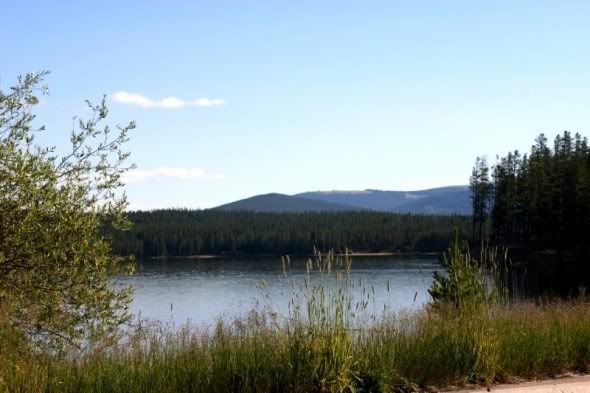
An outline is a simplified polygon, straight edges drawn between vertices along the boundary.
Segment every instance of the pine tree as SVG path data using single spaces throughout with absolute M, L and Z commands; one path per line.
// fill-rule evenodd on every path
M 492 186 L 489 175 L 489 168 L 486 157 L 477 157 L 475 165 L 472 170 L 472 174 L 470 178 L 470 186 L 473 212 L 472 221 L 472 226 L 473 242 L 477 241 L 477 244 L 481 244 L 484 238 L 484 228 L 487 222 L 490 199 L 492 192 Z

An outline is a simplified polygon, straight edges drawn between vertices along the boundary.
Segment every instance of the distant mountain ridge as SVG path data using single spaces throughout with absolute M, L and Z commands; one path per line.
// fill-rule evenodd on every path
M 372 210 L 394 212 L 402 212 L 428 214 L 469 214 L 471 210 L 470 205 L 470 195 L 469 186 L 451 186 L 415 191 L 386 191 L 369 189 L 361 191 L 327 191 L 307 192 L 298 194 L 294 196 L 315 200 L 350 205 Z
M 269 193 L 255 196 L 219 206 L 214 209 L 236 211 L 275 212 L 299 212 L 322 211 L 348 211 L 363 210 L 362 208 L 326 201 L 322 201 L 276 193 Z
M 368 189 L 364 190 L 340 191 L 322 191 L 306 192 L 293 195 L 289 195 L 274 193 L 255 196 L 219 206 L 214 209 L 227 210 L 237 210 L 263 212 L 295 212 L 318 211 L 352 211 L 367 210 L 389 212 L 424 214 L 471 214 L 471 207 L 469 186 L 461 185 L 414 191 L 388 191 Z

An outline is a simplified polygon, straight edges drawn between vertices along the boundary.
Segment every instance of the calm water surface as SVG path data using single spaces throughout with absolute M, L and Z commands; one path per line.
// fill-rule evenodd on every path
M 121 283 L 135 288 L 132 312 L 146 318 L 177 326 L 189 322 L 200 325 L 210 325 L 220 317 L 229 318 L 238 317 L 255 308 L 260 309 L 272 307 L 282 314 L 286 314 L 291 283 L 283 278 L 283 268 L 279 258 L 265 258 L 239 259 L 182 260 L 175 259 L 146 261 L 141 263 L 139 271 L 133 276 L 120 279 Z M 362 288 L 375 293 L 374 300 L 370 302 L 369 311 L 379 315 L 385 304 L 390 310 L 415 309 L 422 307 L 429 300 L 427 290 L 431 286 L 433 273 L 441 268 L 436 259 L 430 258 L 372 257 L 355 257 L 352 266 L 351 278 L 355 283 L 355 302 L 362 297 Z M 305 274 L 305 258 L 291 261 L 291 276 L 299 283 Z M 260 280 L 265 280 L 267 287 L 260 290 L 255 284 Z

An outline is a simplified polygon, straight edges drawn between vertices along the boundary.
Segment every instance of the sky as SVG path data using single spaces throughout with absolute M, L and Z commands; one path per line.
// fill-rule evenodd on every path
M 126 177 L 126 191 L 132 210 L 174 207 L 206 208 L 257 194 L 273 192 L 292 194 L 305 191 L 378 189 L 391 190 L 414 190 L 467 183 L 476 156 L 487 155 L 492 163 L 497 155 L 516 149 L 527 151 L 540 131 L 551 137 L 564 130 L 590 135 L 590 1 L 475 1 L 201 1 L 48 1 L 0 0 L 0 88 L 6 90 L 20 73 L 49 69 L 47 80 L 50 90 L 37 109 L 38 118 L 48 129 L 39 141 L 66 150 L 73 116 L 89 116 L 83 100 L 97 101 L 106 93 L 110 110 L 109 124 L 138 122 L 127 146 L 137 169 Z

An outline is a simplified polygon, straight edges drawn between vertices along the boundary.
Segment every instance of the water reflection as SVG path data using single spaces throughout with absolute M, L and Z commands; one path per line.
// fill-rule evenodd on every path
M 284 281 L 282 264 L 278 258 L 187 260 L 170 259 L 166 260 L 154 260 L 141 262 L 139 272 L 134 276 L 120 278 L 119 283 L 135 287 L 134 299 L 131 307 L 133 312 L 151 320 L 156 320 L 169 324 L 179 325 L 189 321 L 196 324 L 211 324 L 219 317 L 231 318 L 243 315 L 254 308 L 262 309 L 271 303 L 281 314 L 286 314 L 290 282 Z M 431 284 L 434 271 L 442 269 L 435 258 L 358 257 L 353 260 L 351 278 L 355 283 L 355 302 L 361 294 L 361 286 L 373 290 L 375 301 L 369 305 L 378 313 L 385 306 L 392 310 L 421 308 L 429 299 L 427 291 Z M 301 280 L 305 273 L 305 258 L 291 260 L 291 274 L 296 280 Z M 255 282 L 263 279 L 267 286 L 263 289 L 257 288 Z

